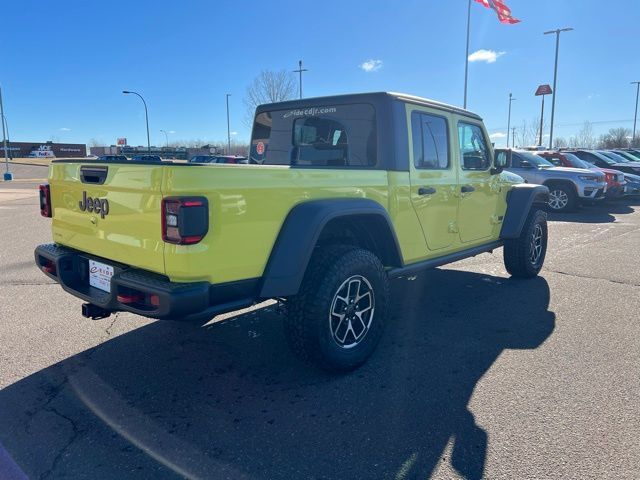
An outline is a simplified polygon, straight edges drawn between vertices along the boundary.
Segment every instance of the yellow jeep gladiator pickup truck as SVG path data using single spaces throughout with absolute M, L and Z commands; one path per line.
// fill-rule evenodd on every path
M 329 370 L 350 370 L 362 364 L 378 345 L 388 313 L 390 280 L 503 247 L 506 268 L 512 276 L 534 277 L 543 265 L 547 242 L 546 216 L 542 209 L 548 199 L 547 187 L 522 183 L 519 176 L 501 170 L 480 117 L 460 108 L 408 95 L 389 93 L 365 93 L 298 100 L 259 106 L 255 113 L 248 164 L 209 164 L 138 161 L 53 160 L 48 184 L 40 186 L 41 214 L 52 218 L 53 243 L 36 247 L 34 259 L 41 270 L 70 293 L 84 300 L 83 316 L 99 319 L 119 310 L 154 318 L 204 323 L 216 315 L 275 297 L 287 306 L 286 329 L 295 353 Z

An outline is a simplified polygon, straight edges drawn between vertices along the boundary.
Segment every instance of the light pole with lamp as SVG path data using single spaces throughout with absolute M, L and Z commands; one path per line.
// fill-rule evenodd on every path
M 228 140 L 228 149 L 227 154 L 229 155 L 231 154 L 230 139 L 230 126 L 229 105 L 229 97 L 232 95 L 228 93 L 226 95 L 226 108 L 227 120 Z
M 6 123 L 6 118 L 4 115 L 2 96 L 2 92 L 0 87 L 0 120 L 2 124 L 3 142 L 5 160 L 5 164 L 6 170 L 3 177 L 5 181 L 9 181 L 13 180 L 13 175 L 9 168 L 8 155 L 8 143 L 7 139 L 8 133 L 8 127 L 5 127 Z
M 123 90 L 122 93 L 125 94 L 133 94 L 138 96 L 142 101 L 145 109 L 146 129 L 147 133 L 148 153 L 151 153 L 150 146 L 149 123 L 148 120 L 148 112 L 146 103 L 143 97 L 138 93 L 133 91 L 129 91 Z
M 552 101 L 551 121 L 550 128 L 550 133 L 549 148 L 551 149 L 553 145 L 554 122 L 555 114 L 555 107 L 557 91 L 557 77 L 558 61 L 559 47 L 560 33 L 564 32 L 568 32 L 574 30 L 573 28 L 569 27 L 568 28 L 558 29 L 550 31 L 544 32 L 544 35 L 552 34 L 556 34 L 556 41 L 555 58 L 554 75 Z
M 299 67 L 298 69 L 293 71 L 294 73 L 298 73 L 299 75 L 299 97 L 301 100 L 303 95 L 302 84 L 302 80 L 303 72 L 307 72 L 309 70 L 302 67 L 303 63 L 300 59 L 298 63 Z
M 160 132 L 164 133 L 166 142 L 166 146 L 168 149 L 168 134 L 166 130 L 161 129 Z
M 509 136 L 510 126 L 511 116 L 512 102 L 517 99 L 512 97 L 512 93 L 509 93 L 509 103 L 508 118 L 507 137 L 507 148 L 509 148 Z
M 635 146 L 636 136 L 636 130 L 638 111 L 638 101 L 640 94 L 640 81 L 635 81 L 637 82 L 631 82 L 631 84 L 633 84 L 637 85 L 637 90 L 635 108 L 634 121 L 633 134 L 631 142 L 631 147 Z

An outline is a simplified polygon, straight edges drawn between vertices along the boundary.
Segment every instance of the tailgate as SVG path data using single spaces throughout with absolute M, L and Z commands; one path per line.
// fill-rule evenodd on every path
M 112 163 L 82 163 L 53 161 L 50 168 L 50 184 L 53 213 L 52 226 L 53 238 L 56 243 L 111 260 L 159 273 L 164 273 L 164 243 L 161 236 L 161 221 L 160 210 L 162 195 L 161 190 L 163 165 Z

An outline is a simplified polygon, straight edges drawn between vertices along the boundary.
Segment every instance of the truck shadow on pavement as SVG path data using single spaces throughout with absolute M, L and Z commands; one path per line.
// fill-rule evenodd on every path
M 583 223 L 608 223 L 616 221 L 616 215 L 620 215 L 633 213 L 636 210 L 631 206 L 636 204 L 634 199 L 623 199 L 616 201 L 609 201 L 602 204 L 581 206 L 575 212 L 565 213 L 558 213 L 548 212 L 548 220 L 553 221 Z
M 13 461 L 31 478 L 303 478 L 427 478 L 440 463 L 454 467 L 463 478 L 482 478 L 491 434 L 478 425 L 467 405 L 478 382 L 505 349 L 536 349 L 553 333 L 555 316 L 549 309 L 549 286 L 544 278 L 522 281 L 456 270 L 437 269 L 410 281 L 401 279 L 394 282 L 394 316 L 375 355 L 361 369 L 343 376 L 330 375 L 301 364 L 290 354 L 285 342 L 281 315 L 276 306 L 197 329 L 166 322 L 156 322 L 120 336 L 34 374 L 0 391 L 0 478 Z

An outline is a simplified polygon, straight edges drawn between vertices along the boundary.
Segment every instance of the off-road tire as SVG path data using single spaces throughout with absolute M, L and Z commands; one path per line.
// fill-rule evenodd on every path
M 548 211 L 556 213 L 565 213 L 574 211 L 576 209 L 577 201 L 577 194 L 573 186 L 563 183 L 552 183 L 547 184 L 550 194 L 548 206 Z
M 522 230 L 521 234 L 518 238 L 506 240 L 504 246 L 504 262 L 506 269 L 511 276 L 519 278 L 531 278 L 537 276 L 543 266 L 546 253 L 548 236 L 547 217 L 545 212 L 534 207 L 529 213 Z M 539 246 L 539 251 L 536 255 L 536 246 Z
M 325 370 L 334 371 L 350 371 L 364 363 L 373 352 L 380 340 L 389 311 L 389 283 L 388 276 L 381 262 L 372 252 L 351 246 L 333 245 L 316 249 L 305 274 L 299 293 L 286 301 L 287 314 L 285 322 L 285 330 L 292 349 L 299 358 L 312 363 Z M 369 320 L 366 312 L 357 312 L 357 308 L 366 309 L 367 299 L 363 296 L 360 304 L 356 303 L 353 323 L 342 324 L 336 336 L 334 327 L 341 321 L 331 313 L 343 306 L 349 307 L 348 302 L 339 301 L 341 288 L 356 288 L 356 281 L 361 282 L 363 293 L 370 288 L 372 294 L 369 298 L 373 309 Z M 341 346 L 335 337 L 340 337 L 347 327 L 345 339 L 353 332 L 354 343 L 356 332 L 366 331 L 360 340 L 352 346 L 345 348 L 346 342 Z M 357 323 L 356 314 L 365 316 L 365 322 Z M 368 329 L 363 326 L 369 321 Z

